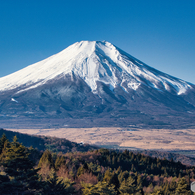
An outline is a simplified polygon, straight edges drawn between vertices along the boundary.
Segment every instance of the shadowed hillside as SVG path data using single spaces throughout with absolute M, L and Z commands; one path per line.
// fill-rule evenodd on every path
M 77 152 L 75 151 L 83 152 L 95 149 L 98 149 L 98 147 L 89 145 L 87 144 L 80 144 L 73 142 L 70 141 L 64 138 L 48 137 L 44 136 L 40 136 L 24 134 L 7 130 L 1 129 L 0 130 L 0 137 L 4 133 L 9 140 L 10 141 L 12 141 L 13 137 L 16 135 L 19 141 L 19 142 L 23 143 L 24 146 L 28 147 L 32 146 L 33 148 L 37 148 L 38 150 L 43 151 L 47 149 L 54 152 L 60 152 L 64 153 L 71 152 Z

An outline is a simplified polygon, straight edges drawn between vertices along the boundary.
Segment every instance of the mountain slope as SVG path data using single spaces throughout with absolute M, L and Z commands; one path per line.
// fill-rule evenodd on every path
M 83 79 L 90 87 L 92 91 L 97 91 L 97 81 L 99 81 L 110 85 L 111 89 L 115 88 L 118 85 L 122 87 L 126 92 L 130 89 L 136 90 L 142 84 L 144 84 L 163 91 L 165 90 L 175 92 L 179 95 L 186 92 L 192 86 L 188 83 L 158 71 L 144 64 L 108 42 L 82 41 L 74 44 L 61 52 L 46 59 L 0 79 L 0 90 L 3 91 L 13 89 L 19 87 L 26 90 L 31 89 L 44 84 L 51 79 L 58 79 L 67 74 L 73 74 L 73 73 Z M 19 93 L 23 90 L 16 92 Z
M 172 124 L 169 117 L 173 116 L 185 123 L 189 123 L 194 116 L 195 112 L 195 87 L 194 85 L 156 70 L 143 63 L 110 43 L 97 41 L 82 41 L 74 44 L 59 53 L 7 76 L 0 78 L 0 114 L 6 119 L 7 117 L 16 118 L 22 117 L 33 118 L 53 118 L 66 120 L 79 119 L 91 120 L 91 125 L 98 125 L 96 123 L 103 125 L 129 125 L 137 123 L 143 124 Z M 63 124 L 68 124 L 64 121 Z

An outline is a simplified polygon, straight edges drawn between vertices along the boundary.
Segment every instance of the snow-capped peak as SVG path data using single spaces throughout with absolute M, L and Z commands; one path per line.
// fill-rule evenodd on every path
M 158 90 L 167 91 L 175 90 L 178 95 L 185 93 L 189 89 L 191 88 L 190 84 L 182 80 L 173 77 L 156 70 L 150 67 L 131 56 L 110 43 L 105 41 L 80 41 L 82 42 L 77 42 L 64 50 L 46 59 L 36 63 L 7 76 L 0 78 L 0 91 L 11 90 L 20 87 L 20 91 L 18 93 L 22 91 L 31 89 L 44 84 L 51 79 L 58 79 L 64 77 L 64 75 L 73 73 L 78 76 L 86 82 L 94 93 L 97 91 L 97 81 L 102 82 L 109 85 L 112 90 L 117 86 L 119 86 L 127 92 L 130 90 L 137 90 L 141 84 L 150 86 Z

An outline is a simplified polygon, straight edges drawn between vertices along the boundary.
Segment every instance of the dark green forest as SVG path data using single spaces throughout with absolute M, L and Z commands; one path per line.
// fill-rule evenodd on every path
M 187 166 L 178 161 L 164 159 L 154 158 L 138 153 L 134 153 L 128 150 L 122 151 L 103 149 L 98 149 L 92 148 L 87 151 L 77 151 L 76 148 L 72 151 L 64 153 L 61 151 L 56 151 L 51 147 L 47 147 L 43 144 L 42 152 L 33 146 L 26 147 L 19 141 L 16 135 L 10 141 L 4 133 L 0 139 L 0 194 L 19 195 L 33 194 L 42 195 L 60 195 L 64 194 L 69 195 L 73 194 L 78 195 L 124 195 L 133 194 L 137 195 L 150 194 L 170 195 L 191 194 L 190 187 L 190 183 L 195 180 L 195 166 Z
M 88 151 L 94 149 L 98 149 L 98 147 L 96 146 L 92 146 L 88 144 L 79 144 L 75 142 L 72 142 L 64 138 L 50 137 L 46 137 L 46 136 L 22 134 L 22 133 L 5 130 L 0 128 L 0 136 L 3 134 L 5 134 L 9 141 L 12 141 L 13 137 L 16 135 L 18 139 L 18 141 L 22 143 L 24 146 L 28 147 L 33 146 L 31 147 L 36 148 L 40 151 L 43 151 L 47 149 L 53 152 L 63 152 L 61 153 L 73 152 L 77 151 L 82 152 Z

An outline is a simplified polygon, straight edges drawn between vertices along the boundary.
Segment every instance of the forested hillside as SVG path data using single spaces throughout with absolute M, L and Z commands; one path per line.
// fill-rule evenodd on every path
M 54 152 L 61 152 L 63 153 L 80 151 L 83 152 L 88 151 L 94 149 L 98 149 L 98 147 L 89 145 L 87 144 L 82 144 L 84 143 L 79 144 L 75 142 L 72 142 L 64 138 L 51 137 L 41 136 L 32 135 L 24 134 L 17 132 L 10 131 L 8 130 L 0 129 L 0 136 L 3 134 L 5 134 L 9 141 L 12 141 L 13 137 L 16 135 L 18 139 L 18 141 L 22 143 L 24 146 L 28 147 L 32 146 L 34 148 L 38 149 L 39 151 L 43 151 L 47 149 Z
M 26 147 L 18 141 L 16 135 L 10 142 L 4 134 L 0 139 L 0 161 L 1 165 L 0 180 L 0 194 L 15 194 L 19 195 L 30 194 L 41 194 L 45 195 L 56 194 L 63 194 L 88 195 L 93 194 L 97 195 L 109 194 L 118 195 L 137 194 L 191 194 L 190 189 L 190 183 L 195 180 L 195 167 L 186 166 L 179 162 L 169 161 L 165 159 L 153 158 L 137 153 L 138 154 L 125 150 L 124 152 L 112 151 L 105 149 L 92 150 L 87 152 L 72 152 L 64 154 L 60 153 L 56 153 L 46 150 L 42 153 L 31 147 L 29 148 Z
M 85 152 L 101 148 L 99 147 L 81 143 L 79 144 L 75 142 L 72 142 L 64 138 L 50 137 L 43 136 L 37 135 L 32 135 L 24 134 L 3 129 L 0 129 L 0 135 L 1 137 L 4 133 L 10 142 L 16 134 L 17 137 L 19 142 L 21 142 L 24 146 L 28 147 L 32 146 L 32 147 L 37 149 L 40 151 L 44 151 L 47 149 L 53 152 L 57 152 L 57 153 L 61 152 L 63 153 L 80 151 L 78 152 Z M 179 161 L 184 164 L 189 165 L 195 165 L 195 158 L 175 153 L 159 151 L 146 150 L 144 151 L 137 151 L 140 153 L 145 154 L 145 155 L 158 158 L 163 159 L 164 157 L 169 160 L 173 159 L 175 162 Z M 136 151 L 134 150 L 134 153 L 138 152 Z

